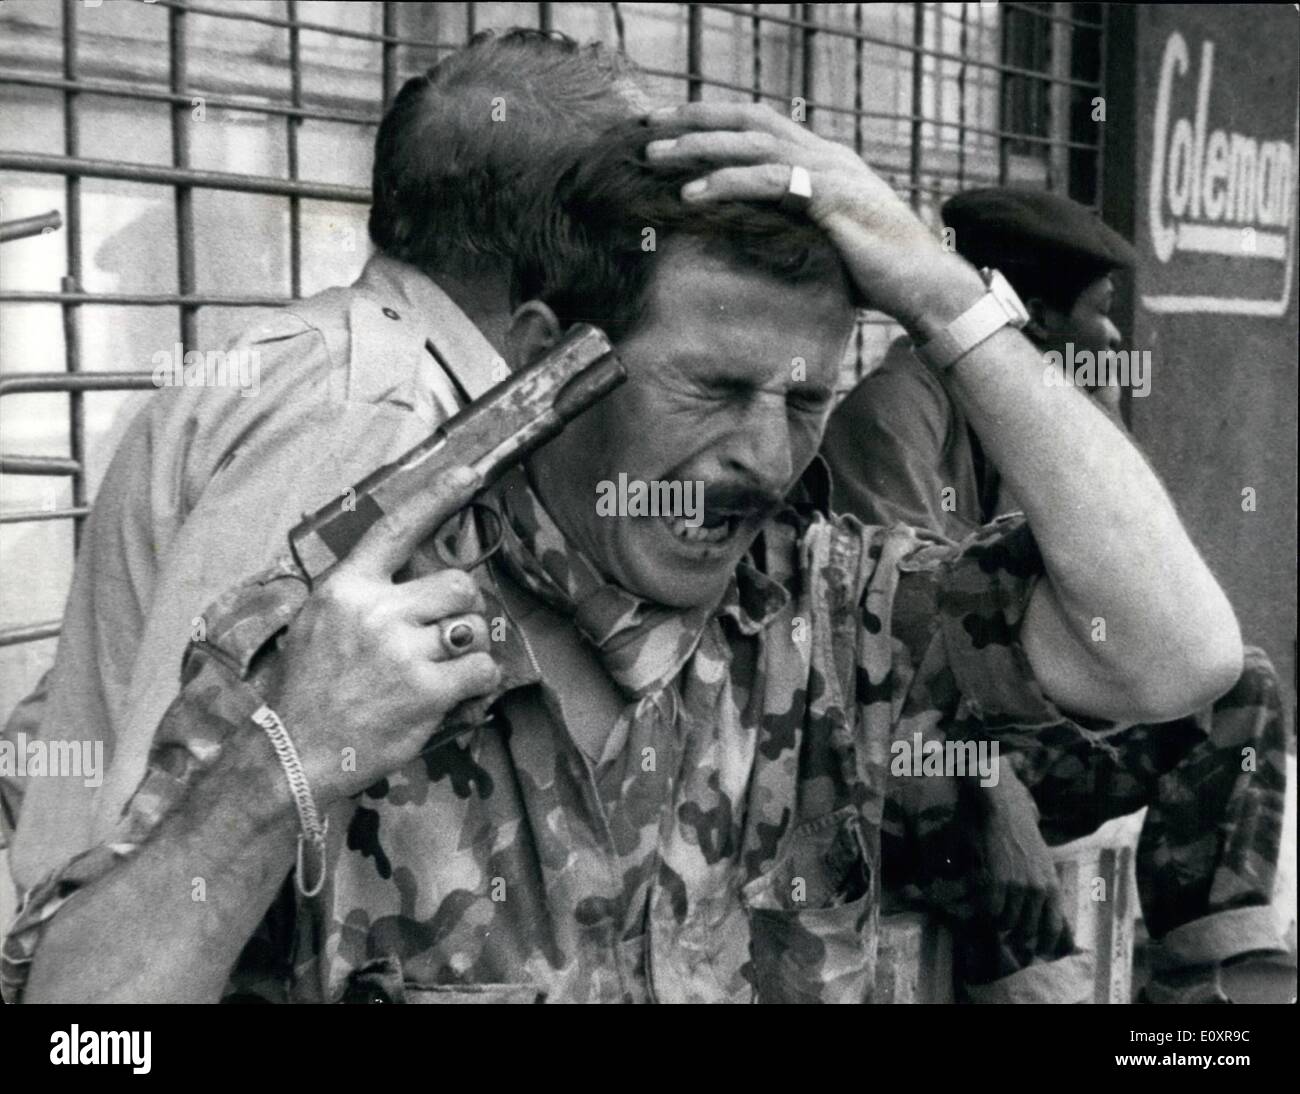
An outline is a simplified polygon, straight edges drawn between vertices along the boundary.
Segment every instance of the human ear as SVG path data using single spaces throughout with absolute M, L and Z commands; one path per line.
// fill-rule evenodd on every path
M 1026 301 L 1026 308 L 1030 317 L 1023 329 L 1023 333 L 1034 342 L 1039 343 L 1047 341 L 1053 328 L 1047 317 L 1049 309 L 1042 299 L 1037 297 L 1032 297 Z
M 506 334 L 506 347 L 512 370 L 516 372 L 542 357 L 560 341 L 563 331 L 559 320 L 550 307 L 540 300 L 530 300 L 519 306 L 512 315 Z

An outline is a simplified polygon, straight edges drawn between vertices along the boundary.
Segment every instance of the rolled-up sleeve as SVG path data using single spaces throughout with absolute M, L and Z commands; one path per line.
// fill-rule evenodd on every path
M 74 856 L 27 890 L 0 952 L 0 992 L 6 1003 L 20 1002 L 34 956 L 49 921 L 78 894 L 138 853 L 173 811 L 183 808 L 190 786 L 214 765 L 233 734 L 251 731 L 252 716 L 265 701 L 252 676 L 253 659 L 296 613 L 305 598 L 307 589 L 286 560 L 223 595 L 208 611 L 213 623 L 205 639 L 192 642 L 185 657 L 180 691 L 162 719 L 150 749 L 145 774 L 128 801 L 114 830 L 102 841 Z
M 203 611 L 222 591 L 254 574 L 287 548 L 287 533 L 301 518 L 426 436 L 436 423 L 397 398 L 368 403 L 346 397 L 346 370 L 334 367 L 323 337 L 291 314 L 274 317 L 239 343 L 260 354 L 260 385 L 254 398 L 233 387 L 172 388 L 159 393 L 127 433 L 97 499 L 79 559 L 47 702 L 39 714 L 45 739 L 102 738 L 109 762 L 100 787 L 91 789 L 74 780 L 29 780 L 13 840 L 11 867 L 17 886 L 25 890 L 53 866 L 105 837 L 143 774 L 154 730 L 176 694 L 180 659 Z
M 1068 723 L 1087 735 L 1116 729 L 1114 724 L 1064 713 L 1042 690 L 1021 642 L 1021 630 L 1031 597 L 1045 571 L 1042 556 L 1023 514 L 1014 513 L 987 524 L 956 545 L 929 543 L 917 549 L 903 561 L 896 606 L 896 634 L 911 635 L 920 688 L 935 701 L 949 736 L 995 736 L 1012 746 L 1018 733 L 1031 734 L 1047 726 Z M 916 616 L 929 613 L 928 621 Z

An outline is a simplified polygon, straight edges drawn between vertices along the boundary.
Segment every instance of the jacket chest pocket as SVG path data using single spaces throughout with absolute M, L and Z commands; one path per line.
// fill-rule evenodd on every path
M 874 982 L 878 928 L 878 869 L 855 806 L 849 806 L 796 828 L 780 861 L 771 871 L 744 885 L 741 897 L 749 916 L 751 973 L 758 1002 L 867 1002 Z
M 347 1003 L 410 1003 L 427 1004 L 450 1003 L 454 1004 L 475 1003 L 540 1003 L 546 1001 L 546 991 L 533 983 L 438 984 L 415 981 L 404 975 L 400 959 L 393 955 L 373 960 L 352 974 L 340 1002 Z

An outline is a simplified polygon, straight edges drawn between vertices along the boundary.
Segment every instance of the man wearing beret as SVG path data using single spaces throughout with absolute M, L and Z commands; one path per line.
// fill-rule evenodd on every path
M 1139 891 L 1152 946 L 1153 979 L 1143 992 L 1149 1001 L 1224 1001 L 1217 974 L 1223 963 L 1276 947 L 1269 906 L 1278 858 L 1285 780 L 1285 733 L 1275 672 L 1263 651 L 1247 646 L 1243 676 L 1213 707 L 1181 721 L 1096 732 L 972 717 L 954 735 L 993 738 L 1002 746 L 1004 795 L 1022 798 L 1023 810 L 1004 810 L 972 826 L 956 814 L 929 817 L 927 839 L 953 852 L 976 877 L 974 906 L 951 907 L 965 922 L 959 934 L 958 964 L 968 997 L 976 1001 L 1073 1001 L 1089 993 L 1087 965 L 1077 959 L 1061 914 L 1048 846 L 1083 837 L 1108 819 L 1148 807 L 1137 859 Z M 959 539 L 1014 507 L 980 439 L 935 371 L 921 362 L 905 337 L 894 342 L 881 365 L 844 399 L 830 418 L 822 451 L 833 472 L 833 507 L 874 525 L 904 522 Z M 1077 202 L 1038 190 L 984 189 L 953 196 L 941 212 L 959 253 L 977 266 L 1000 269 L 1023 300 L 1030 317 L 1023 330 L 1044 355 L 1117 350 L 1121 336 L 1109 315 L 1115 291 L 1110 274 L 1135 265 L 1131 245 Z M 1099 375 L 1086 391 L 1120 428 L 1119 388 Z M 907 882 L 916 850 L 886 841 L 887 883 L 892 858 L 896 882 Z

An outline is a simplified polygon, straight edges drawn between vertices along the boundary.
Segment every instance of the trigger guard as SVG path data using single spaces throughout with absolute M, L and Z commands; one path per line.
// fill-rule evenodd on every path
M 499 550 L 502 541 L 501 516 L 493 507 L 483 501 L 472 501 L 465 509 L 471 511 L 481 511 L 490 521 L 480 518 L 476 525 L 481 534 L 485 524 L 492 529 L 487 538 L 491 538 L 491 545 L 479 553 L 477 557 L 468 561 L 449 555 L 441 528 L 434 537 L 434 549 L 440 561 L 445 567 L 472 570 L 484 562 Z

